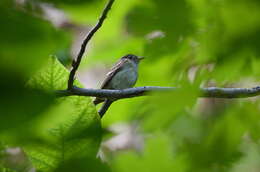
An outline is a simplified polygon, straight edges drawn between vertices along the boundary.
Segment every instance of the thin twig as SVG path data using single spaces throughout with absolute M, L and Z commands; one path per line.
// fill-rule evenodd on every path
M 111 99 L 115 100 L 118 99 L 129 98 L 133 97 L 144 96 L 150 93 L 158 92 L 173 91 L 179 90 L 181 88 L 171 87 L 164 87 L 150 86 L 147 86 L 143 87 L 139 87 L 131 88 L 120 90 L 97 89 L 89 89 L 74 87 L 70 90 L 60 90 L 56 91 L 56 95 L 60 97 L 77 95 L 78 96 L 84 96 L 95 97 Z M 198 97 L 217 98 L 244 98 L 258 96 L 260 95 L 260 86 L 252 88 L 222 88 L 216 87 L 200 88 Z
M 109 0 L 109 1 L 103 11 L 101 17 L 100 17 L 98 22 L 92 30 L 88 33 L 81 46 L 81 48 L 77 56 L 76 60 L 73 60 L 72 63 L 72 69 L 71 69 L 68 81 L 68 85 L 67 89 L 70 90 L 72 89 L 76 72 L 81 62 L 81 60 L 84 54 L 86 47 L 88 43 L 91 39 L 93 36 L 102 25 L 107 16 L 107 15 L 113 4 L 114 0 Z

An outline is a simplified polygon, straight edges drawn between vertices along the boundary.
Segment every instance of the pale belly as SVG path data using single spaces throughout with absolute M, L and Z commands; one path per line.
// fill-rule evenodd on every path
M 113 77 L 110 87 L 113 89 L 121 89 L 130 88 L 134 86 L 137 80 L 138 76 L 137 71 L 132 68 L 128 69 L 125 69 L 120 71 Z

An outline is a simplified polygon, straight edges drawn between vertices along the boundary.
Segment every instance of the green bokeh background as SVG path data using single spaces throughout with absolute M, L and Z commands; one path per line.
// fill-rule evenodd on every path
M 24 149 L 33 165 L 39 170 L 46 171 L 107 171 L 123 172 L 128 171 L 175 171 L 179 172 L 198 171 L 202 172 L 213 171 L 237 172 L 252 171 L 260 171 L 260 151 L 259 147 L 260 129 L 260 106 L 259 97 L 233 100 L 215 99 L 198 99 L 198 88 L 210 86 L 231 87 L 250 87 L 259 85 L 260 67 L 260 2 L 256 0 L 124 0 L 116 0 L 103 26 L 93 38 L 80 66 L 80 70 L 91 69 L 99 65 L 111 66 L 120 57 L 129 53 L 145 56 L 145 60 L 140 64 L 137 86 L 170 86 L 181 87 L 179 91 L 163 94 L 121 100 L 114 103 L 101 121 L 90 98 L 73 96 L 66 98 L 55 98 L 52 90 L 65 89 L 71 57 L 70 50 L 74 36 L 73 31 L 55 27 L 51 22 L 41 17 L 40 3 L 48 3 L 64 12 L 70 22 L 76 25 L 94 26 L 106 3 L 106 0 L 28 0 L 22 6 L 10 0 L 0 0 L 0 87 L 1 91 L 0 110 L 0 140 L 2 153 L 6 147 L 20 147 Z M 144 137 L 144 146 L 141 151 L 130 149 L 111 153 L 106 163 L 95 157 L 102 140 L 107 140 L 105 129 L 120 122 L 128 124 L 138 123 L 138 131 Z M 15 168 L 4 163 L 5 155 L 0 153 L 1 167 L 13 169 Z M 63 63 L 64 57 L 67 62 L 64 67 L 59 61 Z M 77 81 L 78 86 L 84 86 Z

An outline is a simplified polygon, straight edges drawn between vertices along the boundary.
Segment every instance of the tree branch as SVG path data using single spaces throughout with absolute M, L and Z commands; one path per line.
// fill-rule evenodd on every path
M 59 90 L 55 92 L 58 97 L 71 96 L 75 95 L 80 96 L 86 96 L 95 97 L 106 98 L 114 100 L 133 97 L 144 96 L 150 93 L 157 92 L 175 91 L 179 89 L 180 88 L 172 87 L 165 87 L 149 86 L 146 86 L 142 87 L 137 87 L 120 90 L 97 89 L 89 89 L 74 87 L 73 86 L 71 90 Z M 216 98 L 244 98 L 258 96 L 260 95 L 260 86 L 256 86 L 258 87 L 250 88 L 222 88 L 216 87 L 200 88 L 200 92 L 199 97 Z
M 88 33 L 81 46 L 81 48 L 77 56 L 76 61 L 74 59 L 72 62 L 72 69 L 71 69 L 68 81 L 68 85 L 67 89 L 70 90 L 72 89 L 76 72 L 81 62 L 81 60 L 84 54 L 86 47 L 88 43 L 91 39 L 93 36 L 102 25 L 107 16 L 107 15 L 113 4 L 114 0 L 109 0 L 109 1 L 103 11 L 101 17 L 100 17 L 98 22 L 92 30 Z
M 110 106 L 110 105 L 114 102 L 108 99 L 106 99 L 102 106 L 99 110 L 98 112 L 100 116 L 100 118 L 102 118 Z

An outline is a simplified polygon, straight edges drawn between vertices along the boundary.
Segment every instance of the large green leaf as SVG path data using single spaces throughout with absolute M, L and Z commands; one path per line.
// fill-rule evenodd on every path
M 51 105 L 55 97 L 43 90 L 36 90 L 31 88 L 25 87 L 25 83 L 30 75 L 41 67 L 51 53 L 55 53 L 63 44 L 65 41 L 64 33 L 56 29 L 47 21 L 33 15 L 28 11 L 23 10 L 17 7 L 14 1 L 4 0 L 0 2 L 0 20 L 1 24 L 0 31 L 0 89 L 2 90 L 0 104 L 0 121 L 2 122 L 0 125 L 0 130 L 18 127 L 29 122 L 38 116 L 47 108 Z
M 33 128 L 34 138 L 29 139 L 31 140 L 23 143 L 24 147 L 26 151 L 37 168 L 46 171 L 54 169 L 60 164 L 74 157 L 96 156 L 101 138 L 101 129 L 100 120 L 95 108 L 90 98 L 86 97 L 70 96 L 71 97 L 59 98 L 54 102 L 52 107 L 47 110 L 44 115 L 35 120 L 31 127 L 32 130 Z M 30 81 L 28 85 L 32 87 L 49 91 L 66 88 L 68 72 L 59 62 L 56 58 L 52 57 L 46 65 L 46 67 L 33 77 Z

